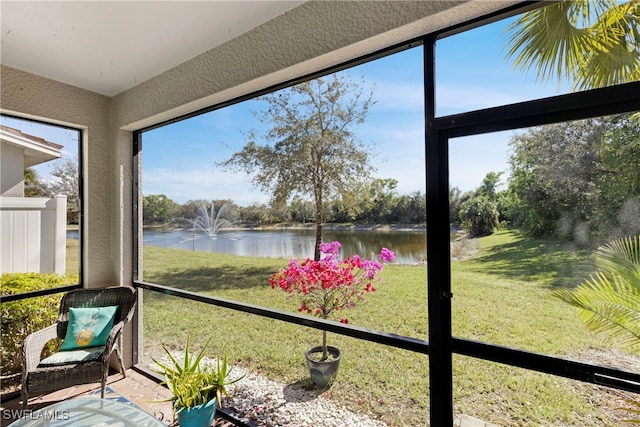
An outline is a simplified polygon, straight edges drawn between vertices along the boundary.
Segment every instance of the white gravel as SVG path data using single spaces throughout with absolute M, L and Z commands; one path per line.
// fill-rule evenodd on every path
M 385 422 L 371 418 L 366 415 L 353 413 L 342 406 L 312 391 L 306 390 L 297 385 L 289 385 L 270 380 L 236 365 L 230 373 L 230 380 L 243 376 L 241 380 L 226 388 L 232 397 L 223 397 L 223 407 L 236 418 L 244 422 L 250 422 L 262 426 L 274 427 L 278 426 L 299 427 L 383 427 L 388 426 Z M 205 363 L 216 364 L 216 360 L 204 358 Z M 183 354 L 173 354 L 177 360 L 183 360 Z M 159 359 L 162 363 L 170 362 L 166 356 Z M 149 368 L 154 370 L 158 368 L 155 364 L 151 364 Z
M 232 378 L 245 374 L 244 378 L 230 388 L 233 393 L 231 398 L 223 399 L 226 408 L 232 411 L 237 418 L 244 421 L 252 421 L 257 424 L 271 427 L 280 426 L 313 427 L 343 427 L 347 426 L 368 427 L 376 427 L 387 426 L 385 422 L 362 415 L 354 413 L 322 396 L 295 385 L 287 385 L 273 381 L 259 375 L 254 374 L 236 366 L 232 372 Z

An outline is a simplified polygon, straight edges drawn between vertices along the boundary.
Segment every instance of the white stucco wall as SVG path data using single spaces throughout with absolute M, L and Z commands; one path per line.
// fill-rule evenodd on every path
M 12 145 L 1 143 L 0 148 L 0 197 L 23 197 L 24 193 L 24 150 Z
M 113 230 L 111 198 L 112 189 L 117 181 L 116 174 L 111 165 L 113 142 L 111 136 L 109 113 L 110 98 L 47 79 L 15 69 L 3 66 L 0 70 L 1 90 L 0 106 L 2 112 L 83 129 L 84 170 L 85 230 L 84 264 L 82 265 L 86 287 L 100 287 L 118 283 L 114 266 L 113 235 L 118 235 Z

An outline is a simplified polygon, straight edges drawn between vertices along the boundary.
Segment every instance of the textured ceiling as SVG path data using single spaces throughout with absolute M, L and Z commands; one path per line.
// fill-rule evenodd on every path
M 0 59 L 2 64 L 17 69 L 109 96 L 114 96 L 247 32 L 307 2 L 301 0 L 263 1 L 16 1 L 0 0 Z M 442 28 L 507 7 L 518 0 L 468 0 L 464 1 L 426 0 L 423 4 L 408 1 L 408 6 L 416 5 L 416 10 L 432 10 L 433 14 L 416 16 L 414 22 L 377 36 L 378 40 L 364 47 L 355 48 L 348 52 L 351 58 L 375 48 L 379 48 Z M 378 2 L 375 7 L 394 9 L 391 2 Z M 331 19 L 330 14 L 320 18 Z M 319 9 L 329 8 L 326 3 Z
M 2 64 L 106 95 L 113 96 L 204 52 L 246 32 L 304 2 L 302 1 L 57 1 L 38 2 L 30 1 L 4 1 L 0 2 L 1 28 L 0 57 Z

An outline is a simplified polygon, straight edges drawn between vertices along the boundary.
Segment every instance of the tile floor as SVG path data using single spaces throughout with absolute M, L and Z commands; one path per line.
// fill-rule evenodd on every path
M 145 376 L 130 369 L 127 373 L 127 378 L 123 378 L 121 374 L 113 374 L 109 376 L 107 386 L 117 393 L 125 397 L 142 409 L 153 415 L 168 425 L 175 426 L 170 402 L 154 402 L 171 396 L 168 390 Z M 36 410 L 60 401 L 93 393 L 100 390 L 100 384 L 92 384 L 76 386 L 42 395 L 35 396 L 29 399 L 29 410 Z M 19 415 L 21 407 L 21 398 L 17 398 L 0 402 L 0 427 L 5 427 L 15 420 Z M 217 416 L 213 426 L 220 427 L 234 426 L 234 425 Z

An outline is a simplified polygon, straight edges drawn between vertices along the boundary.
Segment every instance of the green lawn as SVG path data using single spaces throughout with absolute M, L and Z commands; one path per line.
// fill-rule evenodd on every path
M 589 348 L 607 348 L 602 339 L 586 330 L 573 309 L 551 295 L 556 287 L 577 285 L 592 269 L 587 254 L 554 242 L 522 239 L 515 232 L 503 232 L 478 240 L 479 252 L 471 259 L 452 264 L 453 312 L 453 331 L 456 336 L 557 355 L 575 355 Z M 145 291 L 144 298 L 145 360 L 161 355 L 160 342 L 179 350 L 189 334 L 199 344 L 214 335 L 213 356 L 225 352 L 254 371 L 287 384 L 309 384 L 303 353 L 321 341 L 320 331 Z M 461 356 L 454 356 L 455 411 L 459 414 L 467 414 L 502 425 L 599 425 L 612 423 L 609 415 L 591 403 L 599 400 L 593 386 Z M 354 411 L 366 413 L 397 425 L 428 425 L 428 361 L 426 356 L 329 334 L 329 344 L 340 347 L 343 354 L 338 380 L 325 395 Z M 293 312 L 297 306 L 279 290 L 272 290 L 267 281 L 271 274 L 286 265 L 287 260 L 252 258 L 150 247 L 144 247 L 144 280 L 189 290 Z M 423 339 L 427 339 L 426 288 L 426 266 L 387 265 L 382 273 L 384 281 L 365 303 L 347 313 L 352 324 Z

